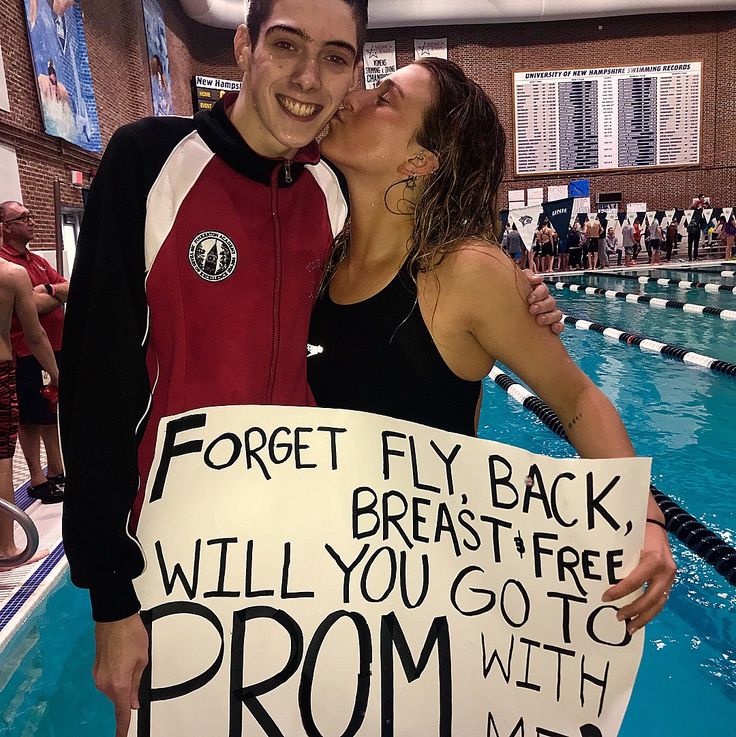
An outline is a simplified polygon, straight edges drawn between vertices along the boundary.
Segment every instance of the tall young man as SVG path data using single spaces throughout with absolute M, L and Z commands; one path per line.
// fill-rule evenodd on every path
M 64 526 L 65 544 L 74 583 L 90 589 L 97 644 L 95 676 L 98 687 L 114 701 L 118 736 L 126 734 L 147 657 L 147 640 L 132 582 L 144 568 L 140 552 L 128 533 L 137 518 L 136 500 L 145 488 L 160 418 L 200 407 L 235 404 L 309 405 L 312 401 L 306 380 L 306 350 L 309 316 L 333 236 L 341 229 L 348 210 L 333 172 L 320 159 L 315 139 L 356 81 L 367 20 L 367 0 L 251 0 L 247 24 L 235 33 L 235 57 L 243 75 L 243 88 L 192 119 L 172 118 L 147 119 L 118 130 L 111 140 L 91 190 L 79 242 L 67 319 L 61 390 L 61 425 L 67 480 Z M 536 294 L 535 314 L 548 312 L 555 307 L 544 290 Z M 557 322 L 559 312 L 540 317 L 542 324 Z

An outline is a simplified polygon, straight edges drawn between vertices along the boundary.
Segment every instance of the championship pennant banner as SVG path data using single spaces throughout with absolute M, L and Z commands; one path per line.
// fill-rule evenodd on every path
M 191 81 L 192 87 L 194 112 L 211 109 L 217 101 L 227 93 L 233 91 L 238 92 L 241 87 L 241 82 L 201 76 L 194 76 Z
M 397 67 L 395 41 L 386 41 L 384 42 L 366 42 L 364 48 L 364 69 L 366 89 L 373 89 L 379 86 L 383 79 L 396 71 Z
M 643 631 L 631 636 L 616 618 L 617 606 L 600 600 L 603 592 L 635 566 L 642 545 L 650 460 L 556 460 L 504 445 L 364 413 L 323 409 L 248 406 L 207 408 L 162 420 L 137 532 L 147 560 L 146 572 L 135 582 L 151 634 L 151 668 L 142 685 L 141 709 L 135 713 L 130 736 L 346 735 L 364 737 L 551 735 L 558 737 L 614 737 L 621 724 L 642 651 Z
M 699 160 L 702 62 L 588 69 L 514 72 L 516 172 L 520 174 L 686 164 L 697 164 Z

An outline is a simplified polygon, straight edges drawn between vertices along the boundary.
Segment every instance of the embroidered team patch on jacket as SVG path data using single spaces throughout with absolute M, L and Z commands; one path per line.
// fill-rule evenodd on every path
M 230 276 L 235 270 L 237 263 L 237 251 L 232 241 L 222 233 L 217 231 L 206 231 L 197 235 L 190 244 L 189 253 L 189 262 L 198 276 L 207 281 L 214 282 L 222 281 Z

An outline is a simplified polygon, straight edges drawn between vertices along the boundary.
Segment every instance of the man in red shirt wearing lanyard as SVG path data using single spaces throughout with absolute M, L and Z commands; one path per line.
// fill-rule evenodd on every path
M 31 476 L 29 495 L 46 503 L 62 502 L 64 478 L 57 427 L 56 410 L 40 392 L 43 388 L 42 368 L 26 343 L 19 320 L 14 315 L 11 330 L 11 340 L 16 363 L 16 374 L 20 418 L 19 439 Z M 34 291 L 34 299 L 42 326 L 47 334 L 58 361 L 64 321 L 63 305 L 68 296 L 68 282 L 42 257 L 28 249 L 28 243 L 33 239 L 35 223 L 29 210 L 19 202 L 9 201 L 0 204 L 0 218 L 4 225 L 4 235 L 0 253 L 3 258 L 24 268 L 29 275 Z M 48 462 L 48 478 L 43 472 L 40 457 L 40 443 L 43 439 Z

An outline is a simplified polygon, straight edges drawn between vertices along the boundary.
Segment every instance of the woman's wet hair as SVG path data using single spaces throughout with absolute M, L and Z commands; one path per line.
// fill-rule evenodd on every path
M 417 143 L 438 156 L 439 170 L 426 178 L 414 210 L 414 226 L 410 242 L 411 254 L 417 269 L 423 271 L 438 265 L 460 242 L 473 241 L 497 242 L 500 225 L 498 211 L 498 193 L 505 171 L 506 136 L 494 104 L 478 84 L 469 79 L 461 67 L 450 61 L 434 57 L 414 62 L 431 72 L 433 82 L 433 99 L 426 109 L 422 124 L 415 136 Z
M 246 22 L 248 32 L 253 48 L 257 45 L 262 28 L 272 13 L 276 0 L 250 0 Z M 366 38 L 366 31 L 368 19 L 368 0 L 342 0 L 351 8 L 355 22 L 358 46 L 357 50 L 356 63 L 362 59 L 363 48 Z

